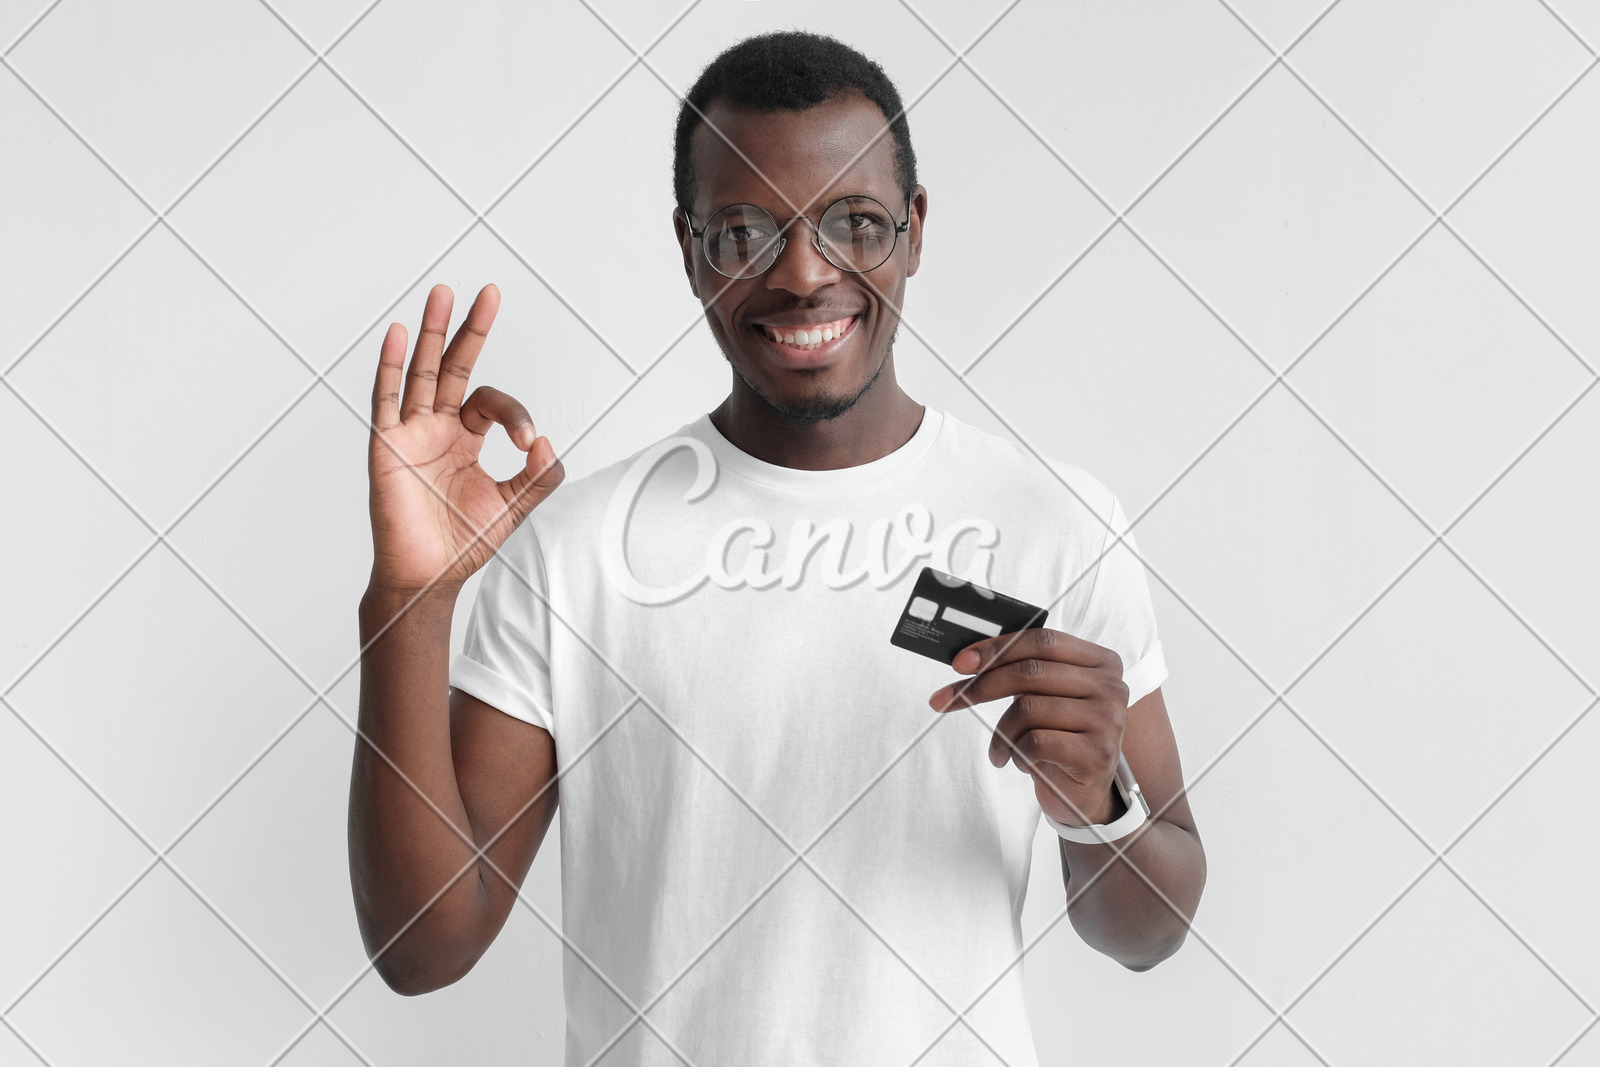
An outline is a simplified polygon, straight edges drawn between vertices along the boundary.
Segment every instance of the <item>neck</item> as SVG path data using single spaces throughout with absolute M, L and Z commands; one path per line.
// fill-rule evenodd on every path
M 752 393 L 735 375 L 735 389 L 709 416 L 713 425 L 733 445 L 756 458 L 775 465 L 808 470 L 826 470 L 857 466 L 882 458 L 904 445 L 918 430 L 925 408 L 906 394 L 887 373 L 848 410 L 834 419 L 813 422 L 788 419 Z

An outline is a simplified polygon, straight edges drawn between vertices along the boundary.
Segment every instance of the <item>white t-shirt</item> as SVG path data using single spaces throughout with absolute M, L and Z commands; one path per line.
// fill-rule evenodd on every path
M 1047 624 L 1117 651 L 1132 705 L 1167 676 L 1143 567 L 1121 544 L 1102 556 L 1110 528 L 1127 529 L 1118 500 L 1086 471 L 1051 460 L 1050 469 L 1011 443 L 928 407 L 915 435 L 897 451 L 859 467 L 812 471 L 767 464 L 731 445 L 704 415 L 650 448 L 555 490 L 487 564 L 450 685 L 551 732 L 557 746 L 568 1067 L 578 1067 L 609 1046 L 605 1066 L 678 1064 L 663 1036 L 697 1067 L 904 1065 L 935 1067 L 1003 1062 L 1010 1067 L 1037 1065 L 1023 998 L 1020 921 L 1040 812 L 1030 775 L 986 761 L 991 731 L 1010 698 L 939 715 L 926 702 L 936 688 L 961 678 L 950 666 L 891 645 L 889 638 L 925 563 L 1049 609 Z M 1065 902 L 1059 867 L 1040 872 L 1040 892 Z

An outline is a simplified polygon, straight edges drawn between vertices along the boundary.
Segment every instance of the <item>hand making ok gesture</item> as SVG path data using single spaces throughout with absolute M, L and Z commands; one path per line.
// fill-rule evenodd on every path
M 514 397 L 482 384 L 463 402 L 467 382 L 499 306 L 499 291 L 492 283 L 482 289 L 448 347 L 444 345 L 454 294 L 441 284 L 430 290 L 409 371 L 405 369 L 406 329 L 398 323 L 391 324 L 383 340 L 372 400 L 372 433 L 369 443 L 370 508 L 374 546 L 372 586 L 400 592 L 418 592 L 434 581 L 450 594 L 490 559 L 512 531 L 565 477 L 548 439 L 538 436 L 527 410 Z M 494 481 L 477 462 L 486 434 L 494 423 L 504 426 L 513 443 L 528 454 L 523 469 L 505 481 Z

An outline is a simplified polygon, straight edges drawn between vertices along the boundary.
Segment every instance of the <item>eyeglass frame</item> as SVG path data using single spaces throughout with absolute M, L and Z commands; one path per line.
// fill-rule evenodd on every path
M 770 264 L 757 273 L 745 275 L 729 275 L 719 269 L 705 247 L 705 236 L 708 232 L 710 219 L 732 207 L 747 206 L 763 211 L 776 222 L 776 216 L 759 205 L 746 202 L 735 202 L 718 207 L 708 214 L 707 224 L 696 231 L 689 211 L 681 206 L 675 210 L 682 213 L 690 235 L 699 243 L 702 254 L 708 265 L 721 276 L 734 280 L 750 280 L 761 277 L 772 269 L 787 245 L 787 229 L 802 217 L 812 225 L 813 233 L 811 243 L 829 264 L 839 270 L 849 273 L 865 274 L 877 269 L 889 260 L 898 246 L 898 235 L 908 231 L 910 224 L 910 207 L 915 193 L 908 193 L 906 199 L 906 219 L 904 223 L 895 222 L 891 213 L 890 220 L 894 225 L 894 242 L 882 261 L 867 270 L 860 270 L 839 265 L 828 256 L 827 247 L 823 242 L 819 224 L 805 214 L 794 216 L 785 221 L 780 229 Z M 882 202 L 866 193 L 844 195 L 830 202 L 819 215 L 819 220 L 840 203 L 854 199 L 867 199 L 888 209 Z

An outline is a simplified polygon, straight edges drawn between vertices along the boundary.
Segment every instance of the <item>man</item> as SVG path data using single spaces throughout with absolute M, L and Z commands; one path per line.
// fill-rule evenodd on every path
M 1117 499 L 1089 474 L 1063 463 L 1046 468 L 1011 444 L 916 402 L 896 384 L 892 346 L 907 282 L 920 263 L 927 207 L 898 93 L 878 66 L 832 38 L 784 32 L 740 42 L 711 64 L 688 94 L 678 126 L 674 224 L 689 284 L 734 375 L 727 399 L 662 442 L 573 484 L 517 400 L 467 380 L 499 305 L 486 286 L 446 349 L 450 290 L 431 291 L 408 372 L 403 327 L 390 326 L 377 370 L 370 465 L 375 564 L 359 613 L 365 652 L 350 823 L 351 874 L 363 938 L 381 976 L 400 993 L 428 992 L 463 977 L 502 927 L 560 800 L 568 1063 L 843 1064 L 1036 1064 L 1023 1001 L 1018 924 L 1040 815 L 1057 824 L 1069 918 L 1088 943 L 1136 971 L 1151 967 L 1180 946 L 1204 885 L 1204 866 L 1159 685 L 1166 673 L 1145 582 Z M 888 643 L 923 564 L 1050 608 L 1049 626 L 975 640 L 950 669 Z M 528 456 L 522 472 L 497 484 L 475 462 L 484 436 L 497 423 Z M 460 657 L 449 663 L 449 620 L 463 581 L 486 568 Z M 1155 816 L 1113 840 L 1104 828 L 1136 822 L 1114 780 L 1124 752 Z

